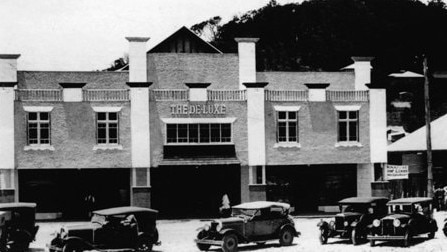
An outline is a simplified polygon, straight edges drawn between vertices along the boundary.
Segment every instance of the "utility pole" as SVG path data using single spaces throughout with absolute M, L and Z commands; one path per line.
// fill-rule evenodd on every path
M 430 123 L 431 119 L 430 114 L 430 109 L 429 86 L 429 76 L 427 55 L 423 55 L 423 66 L 424 80 L 425 78 L 424 85 L 424 94 L 425 110 L 426 132 L 427 157 L 427 197 L 433 198 L 434 194 L 433 187 L 433 167 L 432 156 L 431 133 L 431 127 Z

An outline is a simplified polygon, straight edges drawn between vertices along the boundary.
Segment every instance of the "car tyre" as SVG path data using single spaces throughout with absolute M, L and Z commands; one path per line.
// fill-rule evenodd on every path
M 281 246 L 289 246 L 292 244 L 294 237 L 294 233 L 292 229 L 288 227 L 281 229 L 279 236 L 279 242 Z
M 208 244 L 201 244 L 197 243 L 197 246 L 199 250 L 203 251 L 207 251 L 212 246 Z M 205 230 L 204 232 L 203 230 L 198 233 L 197 238 L 199 240 L 204 239 L 202 238 L 206 237 Z
M 63 246 L 62 252 L 82 252 L 83 250 L 81 246 L 75 243 L 68 243 Z
M 411 239 L 411 234 L 409 230 L 408 229 L 405 233 L 404 238 L 404 247 L 408 247 L 410 245 Z
M 353 245 L 358 245 L 361 238 L 359 235 L 359 234 L 356 228 L 354 228 L 353 230 L 352 228 L 351 235 L 351 241 Z
M 234 234 L 228 234 L 223 237 L 223 239 L 222 248 L 223 252 L 236 252 L 238 248 L 238 239 L 236 235 Z
M 321 229 L 320 231 L 319 238 L 320 242 L 322 245 L 327 244 L 328 238 L 328 234 L 325 229 Z
M 140 238 L 137 243 L 137 245 L 135 251 L 140 252 L 151 252 L 153 247 L 153 244 L 149 239 L 145 238 Z

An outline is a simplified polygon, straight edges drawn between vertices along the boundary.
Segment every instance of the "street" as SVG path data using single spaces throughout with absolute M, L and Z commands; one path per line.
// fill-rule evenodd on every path
M 407 248 L 403 248 L 400 242 L 378 242 L 376 246 L 371 248 L 368 242 L 357 246 L 353 246 L 346 240 L 335 238 L 329 239 L 328 245 L 320 245 L 318 238 L 318 231 L 317 224 L 320 218 L 295 218 L 296 228 L 302 234 L 299 238 L 295 238 L 292 246 L 288 247 L 279 247 L 278 241 L 272 241 L 260 246 L 255 244 L 239 245 L 239 251 L 248 251 L 265 252 L 270 251 L 275 252 L 298 251 L 341 251 L 345 252 L 352 251 L 434 251 L 445 251 L 447 248 L 447 239 L 442 232 L 443 220 L 447 216 L 447 212 L 437 212 L 434 216 L 437 221 L 439 229 L 434 239 L 430 240 L 425 237 L 419 237 L 414 239 L 412 245 Z M 162 246 L 154 246 L 154 251 L 174 252 L 179 251 L 186 252 L 199 251 L 196 247 L 194 241 L 197 231 L 195 230 L 208 222 L 197 220 L 160 220 L 157 222 Z M 36 241 L 30 245 L 31 251 L 42 251 L 47 250 L 45 246 L 52 238 L 52 234 L 62 226 L 74 224 L 68 222 L 64 223 L 56 222 L 39 222 L 40 229 L 37 235 Z M 211 247 L 211 251 L 220 251 L 219 247 Z M 331 218 L 323 218 L 327 220 Z

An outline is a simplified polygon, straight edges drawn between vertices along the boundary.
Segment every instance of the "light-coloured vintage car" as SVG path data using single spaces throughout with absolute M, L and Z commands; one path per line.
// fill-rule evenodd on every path
M 224 252 L 236 251 L 239 243 L 247 243 L 254 242 L 259 244 L 263 244 L 267 241 L 274 240 L 279 240 L 280 246 L 287 246 L 292 244 L 294 237 L 299 237 L 299 232 L 296 231 L 294 221 L 289 214 L 290 205 L 285 203 L 261 201 L 244 203 L 232 208 L 232 216 L 228 218 L 218 219 L 214 220 L 210 223 L 199 229 L 199 232 L 195 241 L 200 250 L 208 250 L 212 245 L 221 247 Z

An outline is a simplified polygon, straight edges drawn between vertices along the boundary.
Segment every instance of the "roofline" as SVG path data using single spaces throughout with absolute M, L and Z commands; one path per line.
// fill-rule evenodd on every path
M 51 71 L 43 70 L 19 70 L 16 72 L 34 72 L 51 73 L 105 73 L 109 74 L 116 73 L 114 74 L 124 73 L 128 74 L 128 71 L 120 71 L 122 72 L 114 71 L 78 71 L 65 71 L 49 70 Z

